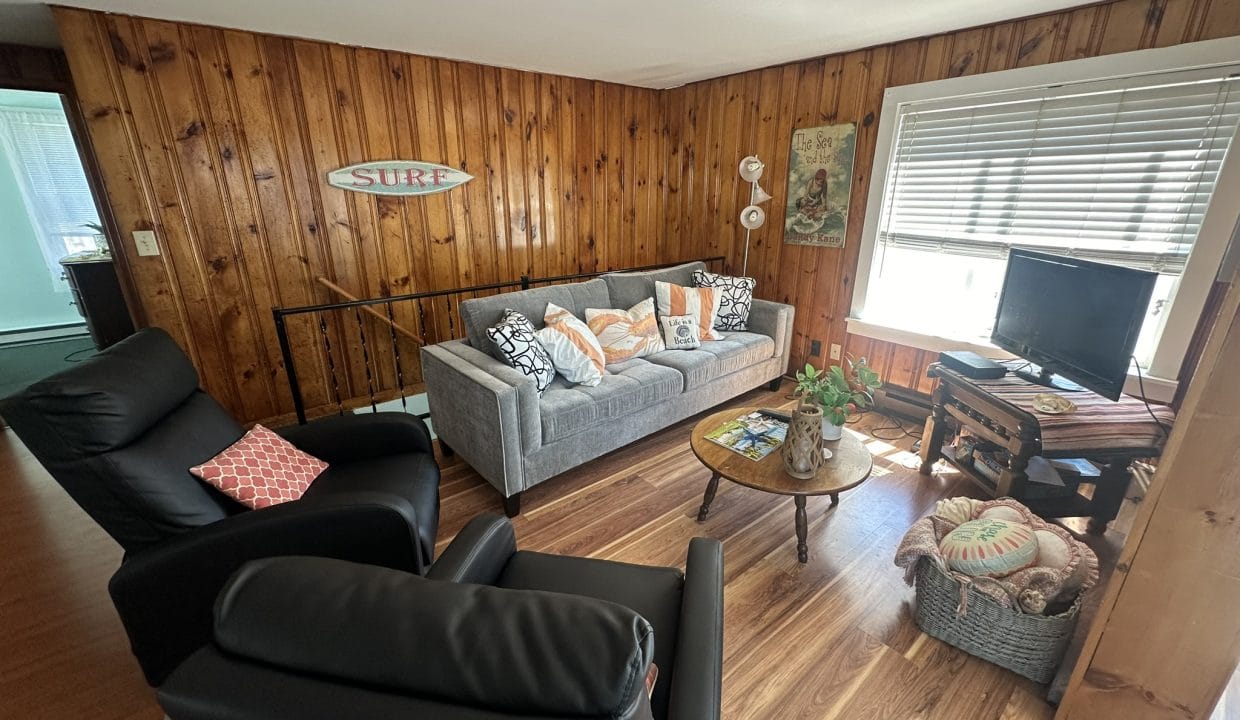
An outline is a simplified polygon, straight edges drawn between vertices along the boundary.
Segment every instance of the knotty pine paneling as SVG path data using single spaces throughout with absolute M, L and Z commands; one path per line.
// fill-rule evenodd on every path
M 740 272 L 745 232 L 735 217 L 748 200 L 748 184 L 740 181 L 735 169 L 741 157 L 756 152 L 768 165 L 762 183 L 775 198 L 765 205 L 769 221 L 751 235 L 749 273 L 758 280 L 757 295 L 796 305 L 797 313 L 792 351 L 794 368 L 808 361 L 823 363 L 829 343 L 840 343 L 848 354 L 868 357 L 887 383 L 928 392 L 925 368 L 938 354 L 848 334 L 844 323 L 850 308 L 883 92 L 893 86 L 1062 61 L 1240 34 L 1240 0 L 1124 0 L 861 50 L 704 81 L 667 91 L 669 161 L 661 262 L 718 254 L 728 256 L 728 271 Z M 790 138 L 794 128 L 846 122 L 858 123 L 854 179 L 845 248 L 831 249 L 782 244 L 782 230 Z M 809 357 L 810 340 L 822 339 L 823 357 Z
M 653 263 L 661 230 L 666 145 L 661 92 L 606 83 L 196 25 L 56 8 L 57 21 L 124 246 L 134 230 L 156 230 L 161 256 L 128 256 L 146 323 L 168 329 L 193 357 L 205 387 L 241 419 L 252 420 L 289 413 L 292 408 L 270 309 L 338 300 L 314 283 L 322 275 L 362 298 Z M 351 314 L 330 320 L 328 334 L 339 382 L 333 387 L 316 319 L 290 320 L 290 335 L 307 405 L 314 407 L 368 394 L 358 325 Z M 355 162 L 390 158 L 419 159 L 463 168 L 476 178 L 462 188 L 424 198 L 384 198 L 330 188 L 324 173 Z M 413 307 L 394 307 L 397 322 L 417 331 L 425 324 L 431 342 L 461 334 L 458 324 L 440 302 L 419 315 Z M 374 362 L 378 389 L 391 388 L 394 368 L 387 328 L 367 318 L 362 323 Z M 417 347 L 401 341 L 405 380 L 418 382 Z

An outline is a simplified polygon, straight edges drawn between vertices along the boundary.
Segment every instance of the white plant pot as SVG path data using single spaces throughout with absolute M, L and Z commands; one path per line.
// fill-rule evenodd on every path
M 830 420 L 824 417 L 822 421 L 822 432 L 824 441 L 833 441 L 841 439 L 842 435 L 842 426 L 833 424 Z

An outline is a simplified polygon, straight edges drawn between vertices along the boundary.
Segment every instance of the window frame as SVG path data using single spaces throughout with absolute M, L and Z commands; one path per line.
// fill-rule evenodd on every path
M 901 106 L 912 103 L 959 103 L 987 96 L 1019 97 L 1069 84 L 1106 81 L 1124 83 L 1133 78 L 1176 72 L 1190 72 L 1240 64 L 1240 36 L 1145 50 L 886 88 L 880 115 L 850 313 L 846 321 L 847 331 L 860 336 L 908 345 L 926 350 L 970 349 L 993 358 L 1007 355 L 989 343 L 945 338 L 863 320 L 863 314 L 878 246 L 877 240 Z M 1175 391 L 1177 376 L 1214 279 L 1240 216 L 1240 154 L 1234 142 L 1223 162 L 1216 185 L 1145 378 L 1145 392 L 1151 399 L 1169 400 Z M 1127 392 L 1138 393 L 1136 375 L 1131 374 Z

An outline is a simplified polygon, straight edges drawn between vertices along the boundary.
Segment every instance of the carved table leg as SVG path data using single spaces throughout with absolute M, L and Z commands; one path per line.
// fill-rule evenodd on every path
M 807 563 L 808 558 L 807 529 L 806 496 L 802 495 L 794 495 L 796 510 L 795 524 L 798 544 L 797 548 L 799 563 Z
M 839 503 L 839 493 L 832 493 L 829 495 L 830 499 L 830 506 L 833 507 L 837 506 Z
M 704 522 L 708 514 L 710 506 L 714 499 L 717 491 L 720 478 L 720 473 L 714 472 L 708 483 L 704 495 L 697 517 L 697 522 Z
M 1094 513 L 1088 521 L 1087 530 L 1090 534 L 1102 534 L 1106 532 L 1109 523 L 1116 518 L 1126 495 L 1131 476 L 1128 462 L 1114 461 L 1104 467 L 1095 487 L 1091 505 L 1094 509 Z
M 941 384 L 934 394 L 934 402 L 931 413 L 927 418 L 923 432 L 919 454 L 921 462 L 919 470 L 922 475 L 931 475 L 934 465 L 941 456 L 941 447 L 947 431 L 945 400 L 943 387 Z

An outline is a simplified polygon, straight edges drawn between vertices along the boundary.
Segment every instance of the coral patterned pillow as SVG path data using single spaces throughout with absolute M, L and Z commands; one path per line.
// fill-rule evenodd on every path
M 588 326 L 598 339 L 608 365 L 618 363 L 632 358 L 643 357 L 666 349 L 655 317 L 654 298 L 647 298 L 626 311 L 614 309 L 584 309 Z
M 256 425 L 240 439 L 204 464 L 190 468 L 191 473 L 247 507 L 257 509 L 299 499 L 318 475 L 328 468 L 329 464 L 298 449 L 286 440 L 262 425 Z

